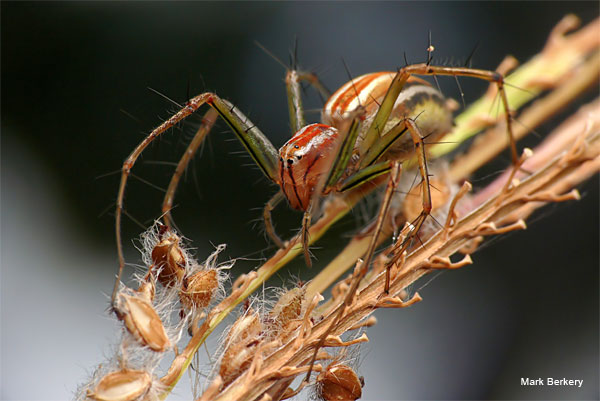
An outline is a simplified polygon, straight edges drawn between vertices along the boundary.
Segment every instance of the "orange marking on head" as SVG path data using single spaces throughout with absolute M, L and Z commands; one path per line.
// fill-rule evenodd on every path
M 278 183 L 289 202 L 291 207 L 301 210 L 306 210 L 315 189 L 319 183 L 319 179 L 329 171 L 331 160 L 336 155 L 332 151 L 335 147 L 338 131 L 334 128 L 324 124 L 310 124 L 299 131 L 279 150 L 280 158 Z

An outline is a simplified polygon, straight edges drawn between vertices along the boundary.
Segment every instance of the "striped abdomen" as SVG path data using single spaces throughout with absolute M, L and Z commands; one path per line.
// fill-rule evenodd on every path
M 338 130 L 330 126 L 322 124 L 311 124 L 298 131 L 279 151 L 280 156 L 279 165 L 278 183 L 292 208 L 300 210 L 307 210 L 310 199 L 318 185 L 320 179 L 327 179 L 323 176 L 328 174 L 330 166 L 333 160 L 337 146 Z
M 428 141 L 435 141 L 450 130 L 452 126 L 452 113 L 446 106 L 444 97 L 435 89 L 419 78 L 411 77 L 400 93 L 389 119 L 385 126 L 381 131 L 383 135 L 403 118 L 407 117 L 415 119 L 422 135 L 429 135 Z M 361 143 L 368 128 L 396 73 L 392 72 L 378 72 L 360 76 L 345 84 L 332 95 L 325 105 L 322 114 L 322 121 L 326 124 L 339 128 L 351 112 L 361 105 L 366 108 L 366 117 L 357 141 L 357 145 Z M 404 135 L 386 154 L 385 158 L 405 159 L 413 150 L 413 144 L 410 135 Z

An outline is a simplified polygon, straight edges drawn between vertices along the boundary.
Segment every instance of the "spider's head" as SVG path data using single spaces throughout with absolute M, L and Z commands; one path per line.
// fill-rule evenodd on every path
M 279 173 L 277 182 L 280 186 L 291 207 L 298 210 L 306 210 L 312 196 L 322 177 L 328 174 L 336 145 L 336 140 L 338 136 L 338 130 L 330 126 L 322 124 L 311 124 L 298 131 L 279 151 Z

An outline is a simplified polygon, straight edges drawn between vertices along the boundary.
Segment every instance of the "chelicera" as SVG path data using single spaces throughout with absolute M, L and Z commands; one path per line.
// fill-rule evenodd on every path
M 178 182 L 194 152 L 209 132 L 217 117 L 222 117 L 267 178 L 281 188 L 267 203 L 263 213 L 268 236 L 281 248 L 285 243 L 276 235 L 271 218 L 271 210 L 285 198 L 291 207 L 304 212 L 301 235 L 296 240 L 301 241 L 307 265 L 310 265 L 308 230 L 311 220 L 311 213 L 322 196 L 332 192 L 343 193 L 370 183 L 379 184 L 387 175 L 393 177 L 399 163 L 416 155 L 423 187 L 422 212 L 413 223 L 415 236 L 432 209 L 423 133 L 427 135 L 430 141 L 437 141 L 452 128 L 452 115 L 442 94 L 417 76 L 432 76 L 439 75 L 472 77 L 495 83 L 504 108 L 508 134 L 510 138 L 513 160 L 517 160 L 515 143 L 512 138 L 511 119 L 502 75 L 493 71 L 455 67 L 432 66 L 429 59 L 427 63 L 408 65 L 393 72 L 379 72 L 366 74 L 351 80 L 330 95 L 314 74 L 291 67 L 286 74 L 287 97 L 291 125 L 295 133 L 278 152 L 267 138 L 238 108 L 214 93 L 202 93 L 190 99 L 183 108 L 156 128 L 138 145 L 124 162 L 116 205 L 116 234 L 120 269 L 116 289 L 124 263 L 120 230 L 125 187 L 130 172 L 141 152 L 156 138 L 205 105 L 210 106 L 203 119 L 203 123 L 182 158 L 173 176 L 163 203 L 164 222 L 168 227 L 172 224 L 170 214 Z M 301 84 L 304 80 L 315 87 L 327 100 L 321 114 L 321 123 L 306 124 L 301 95 Z M 372 256 L 368 254 L 363 263 L 363 271 L 368 268 Z M 388 207 L 381 207 L 378 220 L 386 213 Z M 375 232 L 371 241 L 371 250 L 379 233 Z

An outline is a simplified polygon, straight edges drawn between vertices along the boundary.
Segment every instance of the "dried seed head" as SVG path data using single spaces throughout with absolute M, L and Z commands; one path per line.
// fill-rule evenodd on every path
M 182 289 L 180 292 L 180 299 L 185 309 L 199 308 L 203 308 L 209 305 L 214 293 L 219 287 L 218 269 L 208 269 L 206 270 L 201 270 L 191 275 L 184 278 Z
M 417 185 L 412 188 L 406 196 L 406 198 L 403 204 L 403 214 L 407 221 L 414 221 L 419 216 L 423 209 L 422 203 L 423 201 L 422 191 L 424 183 L 421 185 Z M 430 179 L 430 190 L 432 205 L 432 212 L 446 204 L 451 195 L 451 188 L 447 182 L 437 179 Z
M 225 387 L 231 383 L 249 367 L 253 356 L 256 351 L 258 344 L 258 340 L 249 343 L 244 342 L 232 344 L 226 349 L 221 362 L 219 373 L 223 381 Z
M 225 343 L 227 347 L 233 344 L 244 342 L 249 339 L 252 340 L 260 336 L 263 331 L 263 326 L 259 314 L 255 311 L 249 308 L 246 313 L 238 318 L 229 331 Z
M 242 342 L 231 344 L 225 351 L 221 360 L 221 364 L 219 370 L 219 374 L 223 381 L 223 386 L 226 387 L 249 368 L 255 358 L 263 359 L 268 356 L 281 345 L 278 341 L 266 341 L 262 334 L 252 339 L 248 338 Z
M 150 281 L 145 281 L 141 283 L 139 287 L 136 291 L 139 295 L 141 297 L 151 302 L 154 300 L 155 292 L 155 284 L 154 279 L 150 279 Z
M 358 377 L 354 371 L 348 366 L 337 362 L 333 362 L 328 366 L 326 370 L 319 374 L 317 378 L 318 388 L 318 393 L 321 399 L 328 401 L 335 401 L 358 400 L 362 395 L 362 387 L 364 384 L 364 379 Z
M 152 380 L 150 374 L 144 371 L 138 371 L 126 369 L 108 374 L 102 378 L 93 390 L 88 390 L 87 397 L 91 398 L 98 401 L 131 401 L 140 397 L 147 393 L 150 388 Z
M 226 339 L 226 347 L 221 362 L 219 373 L 224 383 L 224 387 L 229 384 L 249 367 L 253 357 L 260 345 L 263 335 L 263 326 L 259 314 L 250 308 L 246 313 L 237 320 L 231 328 Z
M 272 329 L 277 330 L 283 329 L 286 327 L 293 321 L 299 320 L 301 318 L 303 306 L 303 302 L 305 297 L 305 287 L 296 287 L 286 292 L 282 295 L 269 313 L 268 320 Z
M 185 255 L 179 244 L 181 238 L 171 231 L 167 231 L 157 244 L 152 248 L 151 256 L 154 266 L 153 268 L 159 271 L 158 279 L 165 287 L 172 286 L 181 281 L 185 274 L 185 270 L 186 262 Z
M 157 352 L 163 352 L 171 346 L 170 342 L 160 318 L 150 302 L 144 295 L 127 295 L 119 293 L 115 308 L 118 318 L 123 320 L 127 329 L 139 343 Z

